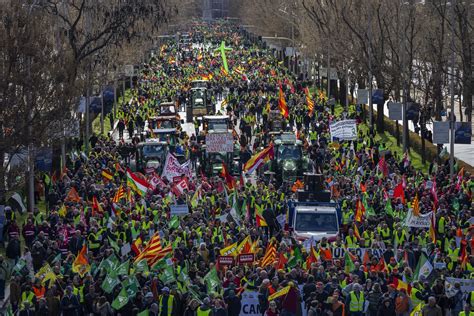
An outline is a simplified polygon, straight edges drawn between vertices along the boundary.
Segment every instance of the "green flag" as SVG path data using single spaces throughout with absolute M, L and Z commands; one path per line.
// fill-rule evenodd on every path
M 116 242 L 109 237 L 108 238 L 110 246 L 114 249 L 114 251 L 118 253 L 120 250 L 120 249 Z
M 344 269 L 346 273 L 349 273 L 355 269 L 355 267 L 353 259 L 350 257 L 354 256 L 348 252 L 350 251 L 346 249 L 344 256 L 344 260 L 345 266 L 344 264 Z
M 215 267 L 214 267 L 205 275 L 204 280 L 206 283 L 208 290 L 209 294 L 211 292 L 220 285 L 220 281 L 218 276 L 217 271 Z
M 135 273 L 141 272 L 145 274 L 149 273 L 148 265 L 146 260 L 144 258 L 136 263 L 134 263 Z
M 120 263 L 118 258 L 117 258 L 115 254 L 110 255 L 108 258 L 101 262 L 100 266 L 99 264 L 99 269 L 104 269 L 108 272 L 115 270 L 116 270 Z
M 106 277 L 102 283 L 101 287 L 105 292 L 109 294 L 112 293 L 113 289 L 120 283 L 118 278 L 115 272 L 111 271 L 113 272 L 109 272 Z
M 175 229 L 179 227 L 180 225 L 180 218 L 177 216 L 173 216 L 170 222 L 169 223 L 169 227 Z
M 288 264 L 288 267 L 291 268 L 295 267 L 298 263 L 299 262 L 303 262 L 303 260 L 300 248 L 298 247 L 297 247 L 293 250 L 292 255 L 287 264 Z
M 392 208 L 390 199 L 387 199 L 386 206 L 385 205 L 385 210 L 387 214 L 388 215 L 394 217 L 393 209 Z
M 128 275 L 129 269 L 129 260 L 127 260 L 118 267 L 117 268 L 116 272 L 118 276 Z
M 423 252 L 422 252 L 417 264 L 415 271 L 413 276 L 415 280 L 418 280 L 420 276 L 423 276 L 426 280 L 430 275 L 433 270 L 433 266 L 429 260 Z
M 112 305 L 111 305 L 115 310 L 119 310 L 125 306 L 128 302 L 129 299 L 128 294 L 124 286 L 122 289 L 118 295 L 112 303 Z
M 138 292 L 139 286 L 139 284 L 135 276 L 131 276 L 122 282 L 122 287 L 123 285 L 126 289 L 127 293 L 129 297 L 135 297 Z
M 174 270 L 172 266 L 166 265 L 166 266 L 160 276 L 160 280 L 165 284 L 167 284 L 175 282 L 176 280 L 174 273 Z

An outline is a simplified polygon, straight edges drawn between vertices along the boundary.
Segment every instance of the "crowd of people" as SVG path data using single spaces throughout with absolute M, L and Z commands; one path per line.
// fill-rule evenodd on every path
M 97 137 L 88 155 L 70 153 L 65 169 L 43 176 L 44 190 L 38 196 L 45 200 L 46 209 L 22 216 L 7 206 L 4 233 L 7 241 L 5 256 L 0 258 L 0 299 L 7 299 L 8 311 L 22 315 L 141 315 L 178 316 L 263 315 L 406 316 L 414 312 L 428 316 L 474 315 L 474 247 L 473 204 L 474 178 L 462 168 L 456 169 L 456 177 L 450 178 L 448 164 L 433 162 L 427 172 L 414 169 L 408 156 L 389 151 L 387 144 L 377 142 L 365 126 L 362 109 L 354 107 L 330 109 L 323 91 L 315 93 L 303 76 L 294 77 L 260 41 L 254 42 L 237 26 L 224 22 L 214 24 L 194 23 L 189 33 L 193 46 L 180 45 L 179 41 L 169 40 L 143 69 L 128 104 L 123 104 L 117 115 L 119 139 Z M 282 113 L 282 130 L 293 132 L 302 143 L 310 162 L 306 171 L 321 173 L 341 216 L 340 234 L 333 240 L 296 240 L 288 226 L 288 202 L 298 199 L 293 183 L 266 178 L 261 172 L 233 178 L 210 175 L 196 168 L 191 175 L 183 175 L 187 188 L 176 191 L 176 184 L 154 173 L 143 174 L 130 171 L 128 164 L 133 159 L 135 130 L 141 131 L 146 120 L 155 114 L 159 102 L 172 101 L 183 107 L 189 104 L 191 81 L 203 78 L 208 79 L 211 95 L 208 102 L 224 104 L 219 113 L 229 115 L 234 127 L 235 142 L 240 145 L 241 166 L 272 140 L 267 139 L 273 123 L 269 113 L 276 110 Z M 329 122 L 348 118 L 356 119 L 359 127 L 357 140 L 333 142 L 330 137 Z M 181 133 L 177 150 L 189 160 L 202 146 L 197 134 L 204 132 L 198 123 L 194 134 Z M 214 52 L 223 40 L 232 50 L 226 51 L 228 65 Z M 429 217 L 430 225 L 407 226 L 408 217 Z M 189 213 L 183 216 L 172 215 L 171 210 L 175 204 L 187 205 Z M 236 259 L 242 254 L 253 254 L 253 262 L 239 265 Z M 222 257 L 235 257 L 231 263 L 220 261 Z M 140 190 L 139 183 L 145 183 L 146 190 Z M 245 305 L 256 305 L 252 312 Z M 9 296 L 5 297 L 5 287 L 9 287 Z M 150 178 L 159 179 L 152 186 Z M 285 217 L 285 224 L 277 219 Z

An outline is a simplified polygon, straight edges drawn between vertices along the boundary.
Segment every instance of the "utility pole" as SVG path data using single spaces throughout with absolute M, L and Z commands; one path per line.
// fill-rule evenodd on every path
M 450 177 L 453 178 L 454 176 L 454 156 L 455 126 L 454 103 L 454 81 L 455 61 L 454 48 L 455 50 L 454 36 L 455 38 L 454 31 L 455 16 L 454 12 L 456 4 L 456 0 L 452 0 L 451 5 L 451 61 L 450 90 L 450 105 L 451 109 L 450 118 Z
M 90 61 L 86 67 L 87 68 L 86 81 L 86 98 L 85 121 L 85 136 L 84 145 L 86 155 L 88 155 L 89 151 L 90 126 L 90 108 L 91 98 L 90 94 L 91 76 L 91 64 Z M 89 33 L 90 21 L 90 11 L 87 5 L 87 0 L 85 0 L 84 14 L 85 24 L 85 30 L 87 35 Z

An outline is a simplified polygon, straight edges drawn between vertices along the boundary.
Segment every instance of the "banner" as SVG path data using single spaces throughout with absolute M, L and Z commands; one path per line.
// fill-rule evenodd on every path
M 169 182 L 173 181 L 173 178 L 176 177 L 183 175 L 183 174 L 190 178 L 192 177 L 191 170 L 191 164 L 189 160 L 182 164 L 180 164 L 177 158 L 172 155 L 173 154 L 168 153 L 165 164 L 163 170 L 162 177 L 167 178 Z
M 431 214 L 432 212 L 425 214 L 420 214 L 420 216 L 414 216 L 413 212 L 412 208 L 408 209 L 408 213 L 405 222 L 405 226 L 409 227 L 424 228 L 428 228 L 430 227 L 431 219 Z
M 335 139 L 340 140 L 355 140 L 357 137 L 357 127 L 356 120 L 341 120 L 343 121 L 331 122 L 330 127 L 331 138 L 334 142 Z
M 210 133 L 206 135 L 206 152 L 211 153 L 234 152 L 234 142 L 232 133 Z
M 352 254 L 358 256 L 359 258 L 363 258 L 365 254 L 366 251 L 370 251 L 368 252 L 374 256 L 374 257 L 379 258 L 383 256 L 384 251 L 383 249 L 367 248 L 350 248 L 346 249 L 341 247 L 342 248 L 332 248 L 332 255 L 334 259 L 340 259 L 344 258 L 345 253 L 347 250 Z
M 250 316 L 261 316 L 264 311 L 261 311 L 258 299 L 258 292 L 252 291 L 245 291 L 242 293 L 241 306 L 241 311 L 239 315 Z M 304 302 L 301 302 L 301 316 L 307 316 L 307 313 Z M 302 285 L 299 289 L 300 293 L 302 293 Z
M 448 296 L 450 292 L 454 292 L 451 289 L 451 286 L 453 290 L 454 288 L 454 284 L 458 282 L 461 286 L 461 291 L 464 293 L 469 293 L 473 291 L 474 291 L 474 280 L 470 279 L 463 279 L 450 277 L 446 277 L 446 281 L 445 285 L 449 285 L 449 289 L 447 286 L 446 291 L 446 292 Z
M 170 215 L 175 215 L 180 216 L 189 214 L 189 212 L 188 205 L 184 204 L 185 205 L 170 205 Z

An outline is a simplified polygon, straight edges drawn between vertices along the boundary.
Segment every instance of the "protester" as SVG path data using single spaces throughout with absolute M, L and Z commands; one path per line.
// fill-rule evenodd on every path
M 108 137 L 98 136 L 91 139 L 91 152 L 70 151 L 64 170 L 44 174 L 46 209 L 19 217 L 17 212 L 9 212 L 4 230 L 7 241 L 4 274 L 0 258 L 0 288 L 4 279 L 10 287 L 10 310 L 25 315 L 157 315 L 161 316 L 242 315 L 244 308 L 263 315 L 406 316 L 415 310 L 425 315 L 468 314 L 473 305 L 474 294 L 466 292 L 459 280 L 469 281 L 474 274 L 473 178 L 466 169 L 456 167 L 456 177 L 449 179 L 449 166 L 434 162 L 430 173 L 414 168 L 408 155 L 401 157 L 368 133 L 362 108 L 337 106 L 332 114 L 324 90 L 306 90 L 313 84 L 294 77 L 260 41 L 253 41 L 238 27 L 226 21 L 213 24 L 194 23 L 188 33 L 195 45 L 183 45 L 174 39 L 166 42 L 144 67 L 130 93 L 130 102 L 118 106 L 115 131 Z M 203 79 L 209 91 L 208 103 L 229 117 L 237 162 L 211 157 L 206 148 L 206 126 L 194 116 L 190 121 L 190 130 L 165 139 L 166 152 L 175 153 L 177 174 L 168 177 L 163 170 L 167 156 L 148 160 L 142 169 L 136 165 L 141 158 L 139 145 L 150 130 L 152 118 L 159 114 L 161 102 L 177 100 L 186 108 L 192 104 L 192 81 Z M 297 201 L 303 172 L 321 172 L 324 186 L 340 213 L 341 224 L 336 238 L 295 238 L 289 223 L 290 205 Z M 282 131 L 295 136 L 295 147 L 310 164 L 298 162 L 294 176 L 292 167 L 275 172 L 276 155 L 278 135 Z M 358 120 L 356 139 L 335 141 L 331 137 L 330 124 L 343 118 Z M 214 55 L 214 48 L 223 42 L 235 49 L 226 52 L 228 65 Z M 272 146 L 276 152 L 255 163 L 256 157 Z M 245 175 L 241 168 L 253 163 L 256 170 Z M 251 254 L 249 263 L 238 262 L 241 254 Z

